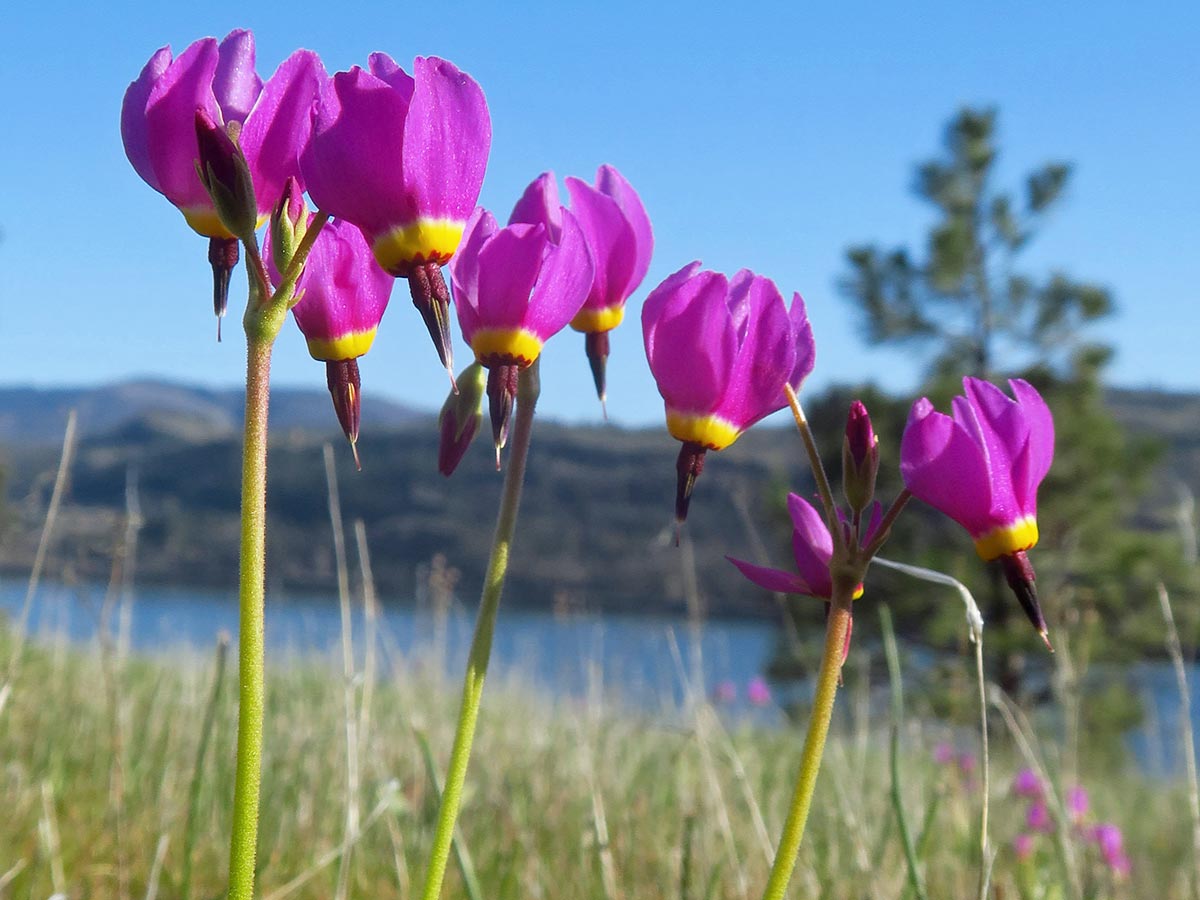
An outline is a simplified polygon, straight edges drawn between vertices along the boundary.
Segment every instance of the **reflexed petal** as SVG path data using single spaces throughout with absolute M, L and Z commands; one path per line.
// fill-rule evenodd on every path
M 532 225 L 541 224 L 546 227 L 548 236 L 552 242 L 557 243 L 561 240 L 562 228 L 562 209 L 554 173 L 550 170 L 538 176 L 526 189 L 515 205 L 508 219 L 509 224 L 523 223 Z
M 121 114 L 121 133 L 126 154 L 134 168 L 146 183 L 155 189 L 161 191 L 151 163 L 146 122 L 146 106 L 153 86 L 166 70 L 172 59 L 170 45 L 161 48 L 152 55 L 135 81 L 130 84 L 124 96 Z
M 631 285 L 637 260 L 636 238 L 632 227 L 616 201 L 577 178 L 567 178 L 566 183 L 572 210 L 578 219 L 593 257 L 595 274 L 586 302 L 591 307 L 604 308 L 623 303 L 632 291 Z
M 146 109 L 147 147 L 159 188 L 177 207 L 212 208 L 211 201 L 196 172 L 195 163 L 199 156 L 195 127 L 195 112 L 200 107 L 219 123 L 221 114 L 212 90 L 212 82 L 218 61 L 218 45 L 214 38 L 206 38 L 192 44 L 168 66 L 151 90 Z
M 480 328 L 521 328 L 526 322 L 531 297 L 549 242 L 543 226 L 513 225 L 499 230 L 484 243 L 478 254 L 478 277 L 477 310 Z
M 478 84 L 451 63 L 434 57 L 417 58 L 414 63 L 415 88 L 403 140 L 403 185 L 417 200 L 420 213 L 429 217 L 465 221 L 474 209 L 483 180 L 491 139 L 490 119 L 484 95 Z
M 484 244 L 499 228 L 493 215 L 482 207 L 478 207 L 466 224 L 462 241 L 459 248 L 448 265 L 450 273 L 454 300 L 464 337 L 468 339 L 479 328 L 478 311 L 479 254 Z
M 380 79 L 356 67 L 347 72 L 338 72 L 323 86 L 314 117 L 312 139 L 300 162 L 308 192 L 317 206 L 331 215 L 349 220 L 363 229 L 370 241 L 393 226 L 415 222 L 418 211 L 403 182 L 401 160 L 408 104 L 403 96 Z
M 796 393 L 799 392 L 804 381 L 813 370 L 815 363 L 815 345 L 811 325 L 808 319 L 805 305 L 799 293 L 795 293 L 789 312 L 795 349 L 795 361 L 788 382 Z
M 525 326 L 545 340 L 564 328 L 581 308 L 593 283 L 594 273 L 589 247 L 582 229 L 575 216 L 564 209 L 562 217 L 562 236 L 559 246 L 549 245 L 531 298 L 529 311 L 525 319 Z
M 312 129 L 311 109 L 326 79 L 324 68 L 315 52 L 301 49 L 296 51 L 283 62 L 266 84 L 242 131 L 241 145 L 251 169 L 259 212 L 268 215 L 282 195 L 288 176 L 297 176 L 302 190 L 305 184 L 300 176 L 299 155 L 309 141 Z
M 700 263 L 693 263 L 668 278 L 646 297 L 642 314 L 644 339 L 649 365 L 668 408 L 685 413 L 705 414 L 714 411 L 720 401 L 737 352 L 737 341 L 725 302 L 728 284 L 725 276 L 709 271 L 696 272 Z
M 914 403 L 907 422 L 901 445 L 901 472 L 906 485 L 914 496 L 945 513 L 960 523 L 975 537 L 990 530 L 991 487 L 982 449 L 959 422 L 934 410 L 928 399 L 922 398 Z
M 822 515 L 810 504 L 796 494 L 788 494 L 788 510 L 793 522 L 792 548 L 797 569 L 801 576 L 811 587 L 813 595 L 828 599 L 832 593 L 832 583 L 829 566 L 833 551 L 832 540 Z
M 406 103 L 411 103 L 415 85 L 414 79 L 409 75 L 388 55 L 382 52 L 373 52 L 368 59 L 368 65 L 370 73 L 387 83 L 400 93 Z
M 736 559 L 726 555 L 726 559 L 733 563 L 746 578 L 760 587 L 773 592 L 818 596 L 800 575 L 794 573 L 756 565 Z
M 730 286 L 730 311 L 739 335 L 743 335 L 717 414 L 744 428 L 786 405 L 783 386 L 791 376 L 796 358 L 793 328 L 779 291 L 770 280 L 744 270 L 736 274 Z
M 1014 486 L 1022 503 L 1032 503 L 1038 486 L 1047 474 L 1053 460 L 1055 441 L 1054 423 L 1050 410 L 1036 389 L 1022 379 L 1012 379 L 1009 383 L 1028 423 L 1029 435 L 1029 465 L 1025 480 L 1019 481 L 1014 476 Z
M 222 114 L 224 123 L 233 121 L 244 122 L 263 88 L 263 84 L 255 69 L 255 46 L 252 31 L 235 29 L 221 41 L 218 52 L 218 62 L 212 85 L 213 92 Z
M 651 223 L 640 198 L 626 179 L 613 166 L 603 165 L 597 170 L 596 186 L 599 191 L 613 198 L 618 204 L 632 228 L 635 236 L 636 260 L 626 290 L 627 295 L 632 294 L 642 282 L 649 268 L 654 244 Z

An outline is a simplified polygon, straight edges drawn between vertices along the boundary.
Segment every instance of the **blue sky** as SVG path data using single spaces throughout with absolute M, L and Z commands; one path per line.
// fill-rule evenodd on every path
M 941 125 L 962 104 L 996 104 L 1001 113 L 1001 182 L 1014 184 L 1027 169 L 1049 159 L 1073 160 L 1077 170 L 1069 196 L 1025 262 L 1035 274 L 1058 268 L 1111 287 L 1121 311 L 1095 332 L 1119 350 L 1110 374 L 1114 383 L 1200 390 L 1196 345 L 1200 330 L 1200 14 L 1194 4 L 992 3 L 665 4 L 616 0 L 603 4 L 293 4 L 25 4 L 5 12 L 0 54 L 7 118 L 0 159 L 0 384 L 84 384 L 148 374 L 219 386 L 238 383 L 244 359 L 236 313 L 227 322 L 225 343 L 215 344 L 205 241 L 189 231 L 175 209 L 142 183 L 124 158 L 117 125 L 122 93 L 154 50 L 246 25 L 257 33 L 259 72 L 265 77 L 297 45 L 317 50 L 332 73 L 383 49 L 407 66 L 418 53 L 449 57 L 482 83 L 492 112 L 494 139 L 481 202 L 504 216 L 529 180 L 545 169 L 590 177 L 599 163 L 614 163 L 641 193 L 657 232 L 655 262 L 611 343 L 609 411 L 623 425 L 657 422 L 662 408 L 643 357 L 637 311 L 650 287 L 693 258 L 726 273 L 746 266 L 805 296 L 819 346 L 811 387 L 869 378 L 908 391 L 919 377 L 918 362 L 905 353 L 862 344 L 853 311 L 835 290 L 847 244 L 919 241 L 931 215 L 908 191 L 913 164 L 937 153 Z M 402 283 L 371 353 L 362 362 L 366 421 L 372 392 L 435 409 L 446 382 Z M 579 335 L 565 332 L 547 346 L 543 368 L 543 410 L 556 418 L 591 422 L 599 418 Z M 310 359 L 290 325 L 277 346 L 276 383 L 324 386 L 324 368 Z M 240 271 L 231 308 L 245 300 Z

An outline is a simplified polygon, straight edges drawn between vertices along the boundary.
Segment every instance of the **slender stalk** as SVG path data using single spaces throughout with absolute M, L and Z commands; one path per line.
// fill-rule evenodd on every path
M 490 655 L 496 616 L 508 566 L 509 556 L 518 514 L 536 404 L 540 390 L 538 364 L 536 360 L 529 368 L 521 370 L 517 398 L 517 410 L 510 441 L 510 453 L 494 538 L 464 680 L 461 705 L 422 896 L 423 900 L 436 900 L 440 895 L 450 852 L 483 691 Z
M 893 624 L 889 608 L 885 604 L 880 606 L 880 615 L 886 661 L 891 685 L 892 719 L 890 730 L 889 754 L 891 783 L 891 801 L 895 813 L 908 870 L 909 884 L 916 896 L 922 900 L 927 900 L 927 892 L 919 867 L 916 849 L 902 801 L 899 757 L 900 745 L 900 730 L 903 719 L 903 687 Z
M 833 711 L 846 636 L 851 616 L 851 598 L 857 584 L 835 576 L 831 610 L 828 617 L 826 637 L 816 684 L 813 706 L 803 747 L 798 778 L 788 814 L 763 896 L 764 900 L 783 900 L 797 859 L 802 840 Z
M 828 526 L 836 546 L 844 546 L 845 540 L 838 522 L 835 499 L 827 476 L 825 472 L 813 434 L 795 392 L 789 384 L 784 384 L 783 390 L 806 449 L 826 517 Z
M 239 583 L 239 703 L 233 821 L 231 836 L 229 900 L 253 900 L 261 770 L 264 682 L 263 609 L 264 601 L 266 466 L 268 403 L 272 339 L 250 335 L 247 344 L 247 373 L 241 503 L 241 529 Z
M 863 550 L 862 555 L 866 558 L 873 558 L 886 542 L 890 534 L 890 529 L 913 495 L 905 487 L 897 496 L 882 518 L 873 538 L 868 546 Z

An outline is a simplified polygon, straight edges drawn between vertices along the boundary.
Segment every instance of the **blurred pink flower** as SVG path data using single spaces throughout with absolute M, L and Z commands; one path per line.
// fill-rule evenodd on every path
M 1024 861 L 1030 858 L 1034 851 L 1034 838 L 1031 834 L 1022 832 L 1018 834 L 1013 838 L 1012 847 L 1018 861 Z
M 748 701 L 754 706 L 761 707 L 768 705 L 771 701 L 771 691 L 766 681 L 760 676 L 756 676 L 750 680 L 747 685 L 746 692 Z
M 1036 773 L 1030 768 L 1023 768 L 1015 775 L 1012 785 L 1012 792 L 1017 796 L 1029 798 L 1035 800 L 1041 800 L 1044 796 L 1044 788 Z
M 939 742 L 935 747 L 932 754 L 935 762 L 940 765 L 949 765 L 955 762 L 956 758 L 956 752 L 952 744 L 948 742 Z
M 1027 811 L 1026 820 L 1027 827 L 1032 831 L 1049 833 L 1053 831 L 1054 824 L 1046 804 L 1043 800 L 1036 800 L 1030 804 Z
M 1086 789 L 1079 785 L 1075 785 L 1068 791 L 1066 799 L 1067 810 L 1073 823 L 1077 825 L 1081 824 L 1086 817 L 1090 807 L 1089 795 Z
M 1126 877 L 1130 874 L 1131 864 L 1123 849 L 1123 837 L 1120 827 L 1110 823 L 1097 824 L 1093 829 L 1091 835 L 1106 863 L 1114 875 L 1120 878 Z
M 716 702 L 726 704 L 736 702 L 738 691 L 736 684 L 730 680 L 724 680 L 717 683 L 714 688 L 713 697 Z

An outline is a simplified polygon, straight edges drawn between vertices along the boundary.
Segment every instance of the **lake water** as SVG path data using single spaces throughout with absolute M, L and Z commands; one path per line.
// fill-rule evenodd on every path
M 762 674 L 775 648 L 777 626 L 771 621 L 708 621 L 695 644 L 686 618 L 675 616 L 558 617 L 548 613 L 504 608 L 502 603 L 496 627 L 491 670 L 496 675 L 513 674 L 559 698 L 586 696 L 591 678 L 600 677 L 606 698 L 643 711 L 677 710 L 685 698 L 685 673 L 698 664 L 705 691 L 712 697 L 719 683 L 733 686 L 737 697 L 722 702 L 731 712 L 765 722 L 784 720 L 775 702 L 753 709 L 748 702 L 746 686 Z M 162 655 L 180 646 L 207 655 L 222 631 L 236 636 L 239 619 L 235 592 L 147 586 L 136 590 L 131 610 L 129 636 L 133 650 Z M 1181 706 L 1173 671 L 1166 664 L 1146 663 L 1108 674 L 1140 696 L 1146 721 L 1127 736 L 1130 748 L 1144 770 L 1160 776 L 1181 771 L 1180 734 Z M 340 668 L 341 624 L 337 600 L 327 596 L 284 594 L 268 591 L 265 636 L 269 658 L 276 660 L 325 655 Z M 46 583 L 35 598 L 28 627 L 33 636 L 65 635 L 79 643 L 96 639 L 105 590 L 99 585 L 72 587 Z M 428 654 L 436 644 L 434 616 L 426 609 L 391 605 L 380 611 L 377 627 L 383 659 Z M 472 634 L 474 610 L 460 607 L 445 619 L 445 661 L 451 678 L 460 678 Z M 25 581 L 0 580 L 0 611 L 14 618 L 19 612 L 26 589 Z M 1194 728 L 1200 734 L 1200 668 L 1189 668 Z M 355 607 L 351 625 L 358 654 L 362 653 L 363 619 L 361 607 Z M 791 693 L 773 698 L 787 701 Z
M 521 675 L 556 695 L 583 696 L 596 673 L 602 678 L 606 695 L 645 710 L 683 700 L 683 671 L 695 664 L 694 647 L 698 646 L 703 683 L 710 693 L 722 681 L 736 686 L 738 702 L 745 702 L 747 683 L 762 674 L 774 648 L 775 625 L 760 621 L 713 621 L 705 624 L 697 646 L 685 618 L 660 616 L 557 617 L 549 613 L 505 608 L 502 602 L 496 626 L 491 671 Z M 214 647 L 220 632 L 238 633 L 238 612 L 235 592 L 159 587 L 137 588 L 131 610 L 129 636 L 132 649 L 157 654 L 183 645 L 201 651 Z M 264 637 L 270 659 L 326 654 L 341 659 L 341 619 L 335 597 L 288 595 L 268 591 Z M 75 642 L 96 638 L 105 589 L 99 585 L 72 587 L 49 584 L 42 586 L 32 607 L 28 630 L 31 635 L 67 635 Z M 427 610 L 402 605 L 380 609 L 377 628 L 383 653 L 408 656 L 430 652 L 436 644 L 434 616 Z M 460 608 L 445 619 L 445 657 L 454 677 L 460 676 L 472 635 L 475 611 Z M 0 610 L 15 618 L 24 600 L 26 583 L 15 580 L 0 581 Z M 364 623 L 360 604 L 353 610 L 352 633 L 361 654 Z M 116 629 L 116 612 L 109 627 Z

